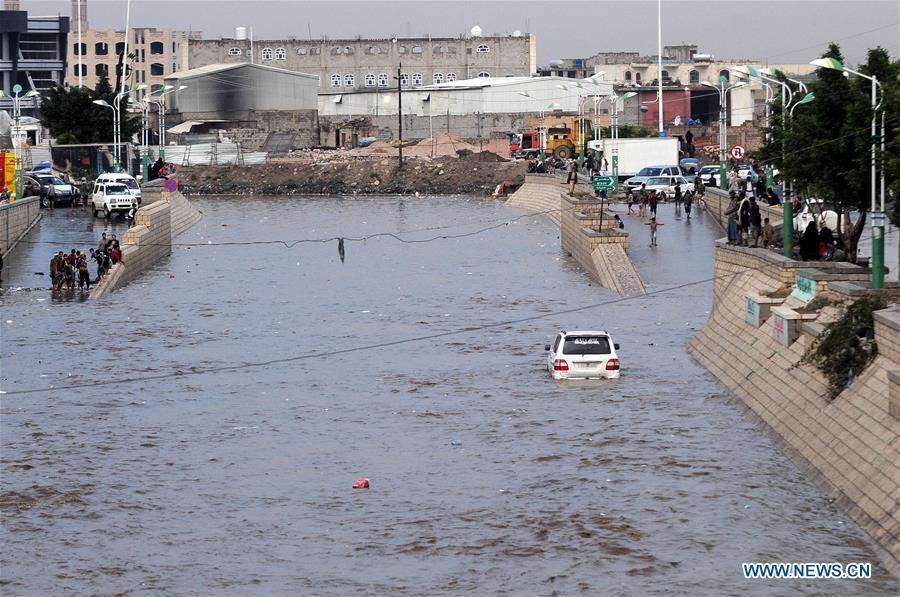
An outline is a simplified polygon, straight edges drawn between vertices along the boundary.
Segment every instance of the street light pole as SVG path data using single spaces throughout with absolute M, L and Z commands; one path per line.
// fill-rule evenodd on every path
M 838 60 L 831 58 L 821 58 L 810 62 L 813 66 L 844 72 L 870 80 L 871 84 L 871 101 L 872 109 L 871 132 L 872 139 L 871 148 L 871 203 L 870 210 L 872 215 L 871 219 L 872 239 L 871 277 L 872 287 L 876 289 L 884 288 L 884 212 L 885 208 L 884 185 L 884 167 L 882 163 L 881 195 L 880 210 L 877 201 L 877 147 L 879 143 L 877 137 L 878 110 L 882 103 L 878 101 L 878 89 L 880 85 L 876 76 L 864 74 L 846 67 Z M 882 152 L 884 145 L 884 115 L 882 110 L 881 139 Z
M 659 136 L 662 137 L 665 135 L 664 126 L 663 103 L 662 76 L 662 53 L 661 30 L 661 4 L 662 0 L 658 0 L 658 99 L 659 107 L 658 114 L 659 118 L 658 119 Z

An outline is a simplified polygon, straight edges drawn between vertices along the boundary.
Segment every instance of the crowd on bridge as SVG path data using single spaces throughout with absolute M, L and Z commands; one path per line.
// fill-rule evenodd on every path
M 73 248 L 68 254 L 61 250 L 52 256 L 50 263 L 50 274 L 53 291 L 67 290 L 74 291 L 76 284 L 80 290 L 90 291 L 91 285 L 100 282 L 109 271 L 111 267 L 122 260 L 122 253 L 120 244 L 114 233 L 108 238 L 104 232 L 96 249 L 89 249 L 89 254 Z M 92 263 L 96 263 L 96 278 L 92 279 L 90 275 L 89 267 Z

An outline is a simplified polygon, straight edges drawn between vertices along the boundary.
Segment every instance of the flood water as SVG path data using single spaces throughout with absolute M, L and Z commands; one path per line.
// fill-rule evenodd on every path
M 28 239 L 6 261 L 2 299 L 2 469 L 0 574 L 6 594 L 114 593 L 275 594 L 425 593 L 530 594 L 870 594 L 896 591 L 861 531 L 781 453 L 716 382 L 685 353 L 686 343 L 704 323 L 711 304 L 711 283 L 704 282 L 625 301 L 597 286 L 559 248 L 558 228 L 543 217 L 529 217 L 477 235 L 415 244 L 384 237 L 345 242 L 346 261 L 341 263 L 336 242 L 294 244 L 206 244 L 349 237 L 396 231 L 406 241 L 476 231 L 523 215 L 496 202 L 448 197 L 199 200 L 203 221 L 181 237 L 170 259 L 130 285 L 97 302 L 50 294 L 44 272 L 52 250 L 92 247 L 104 223 L 57 210 Z M 701 216 L 688 224 L 662 205 L 659 249 L 648 248 L 648 227 L 628 216 L 634 260 L 650 291 L 711 278 L 715 223 Z M 622 378 L 614 382 L 558 383 L 548 378 L 542 348 L 559 329 L 607 329 L 621 346 Z M 867 581 L 744 581 L 739 564 L 753 561 L 873 562 L 875 579 Z M 350 489 L 359 476 L 371 479 L 371 490 Z

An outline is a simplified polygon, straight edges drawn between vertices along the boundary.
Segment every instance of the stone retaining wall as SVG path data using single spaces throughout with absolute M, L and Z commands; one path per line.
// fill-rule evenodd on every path
M 558 193 L 561 240 L 563 250 L 574 258 L 599 283 L 604 287 L 622 294 L 641 294 L 645 292 L 643 284 L 628 256 L 629 237 L 627 233 L 617 229 L 615 220 L 606 211 L 601 212 L 608 204 L 595 200 L 580 200 L 570 197 L 564 193 Z
M 0 205 L 0 234 L 2 238 L 0 242 L 0 253 L 4 256 L 22 239 L 41 218 L 41 211 L 39 197 L 27 197 L 13 202 Z
M 156 189 L 150 190 L 142 190 L 143 205 L 137 212 L 134 225 L 128 230 L 121 241 L 122 253 L 122 262 L 113 266 L 110 271 L 92 291 L 91 298 L 100 298 L 131 281 L 170 254 L 173 239 L 199 221 L 201 214 L 180 192 L 166 193 Z
M 524 184 L 511 195 L 506 204 L 512 207 L 520 208 L 533 213 L 542 212 L 555 223 L 560 224 L 560 219 L 558 209 L 560 208 L 559 197 L 561 191 L 565 189 L 565 185 L 561 183 L 561 179 L 551 174 L 526 174 Z
M 800 363 L 804 353 L 822 327 L 812 320 L 803 326 L 798 338 L 787 347 L 776 341 L 773 332 L 774 315 L 758 328 L 745 321 L 746 295 L 793 285 L 797 271 L 804 275 L 824 272 L 801 268 L 827 264 L 796 262 L 764 250 L 733 247 L 719 240 L 716 247 L 714 297 L 712 313 L 703 329 L 689 344 L 689 352 L 766 424 L 771 436 L 813 477 L 878 544 L 885 564 L 895 574 L 900 574 L 900 385 L 900 309 L 877 312 L 875 334 L 880 356 L 836 398 L 831 401 L 826 379 L 815 367 Z M 823 273 L 827 279 L 816 280 L 816 291 L 832 299 L 851 299 L 841 291 L 849 287 L 860 287 L 867 271 L 844 263 Z M 820 324 L 834 318 L 835 308 L 824 308 L 818 318 Z M 789 296 L 783 304 L 795 307 L 805 304 Z M 896 289 L 882 292 L 896 301 Z

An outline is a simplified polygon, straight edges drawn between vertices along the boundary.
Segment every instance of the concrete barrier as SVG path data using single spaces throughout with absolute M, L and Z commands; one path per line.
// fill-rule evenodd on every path
M 617 228 L 617 223 L 604 208 L 609 206 L 597 200 L 580 200 L 570 197 L 564 193 L 557 193 L 559 208 L 562 249 L 574 258 L 599 283 L 604 287 L 622 294 L 641 294 L 645 292 L 644 286 L 627 253 L 629 242 L 629 235 Z
M 710 187 L 706 187 L 704 195 L 704 206 L 707 212 L 714 216 L 723 229 L 727 229 L 728 219 L 725 213 L 729 203 L 729 193 L 720 189 Z M 761 218 L 763 220 L 768 217 L 772 226 L 777 229 L 780 229 L 783 219 L 783 209 L 780 207 L 771 207 L 761 200 L 758 204 L 760 208 Z
M 814 321 L 804 323 L 785 347 L 773 334 L 775 314 L 759 328 L 745 320 L 746 296 L 795 285 L 798 271 L 813 264 L 793 261 L 764 250 L 730 246 L 717 240 L 713 308 L 705 327 L 689 344 L 689 352 L 756 415 L 776 442 L 808 472 L 876 542 L 885 565 L 895 574 L 900 574 L 900 441 L 900 414 L 890 395 L 900 396 L 900 311 L 895 309 L 876 313 L 875 338 L 879 348 L 878 358 L 832 401 L 826 379 L 818 369 L 801 361 L 804 353 L 824 326 L 838 316 L 839 310 L 834 306 L 822 308 Z M 854 300 L 843 289 L 856 287 L 865 269 L 844 264 L 828 270 L 827 280 L 816 280 L 816 292 L 833 301 Z M 793 295 L 786 298 L 781 308 L 800 312 L 806 303 Z M 894 301 L 900 294 L 898 288 L 877 292 Z
M 144 189 L 142 206 L 136 213 L 134 225 L 128 230 L 121 241 L 122 253 L 122 261 L 111 268 L 109 272 L 91 292 L 90 298 L 100 298 L 133 280 L 145 271 L 169 255 L 171 251 L 173 239 L 188 229 L 201 218 L 201 214 L 180 192 L 170 193 L 154 190 L 149 192 Z
M 559 212 L 559 194 L 565 187 L 560 178 L 550 174 L 526 174 L 524 183 L 516 192 L 511 195 L 506 204 L 512 207 L 520 208 L 533 213 L 543 213 L 558 225 L 560 221 Z
M 13 202 L 0 205 L 0 233 L 4 236 L 0 241 L 0 254 L 7 255 L 15 246 L 33 227 L 41 218 L 40 200 L 36 197 L 27 197 Z

